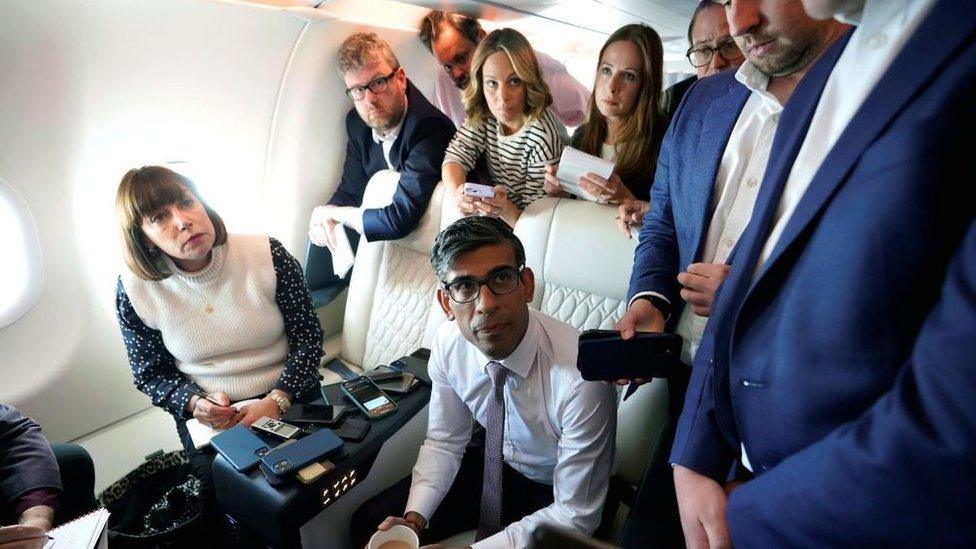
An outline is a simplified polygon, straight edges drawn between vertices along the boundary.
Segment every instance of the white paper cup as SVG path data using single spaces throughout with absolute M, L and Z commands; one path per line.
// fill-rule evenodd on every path
M 410 527 L 398 524 L 385 531 L 378 531 L 370 538 L 367 549 L 378 549 L 384 543 L 390 541 L 401 541 L 407 543 L 411 548 L 415 548 L 419 547 L 419 539 L 416 533 Z

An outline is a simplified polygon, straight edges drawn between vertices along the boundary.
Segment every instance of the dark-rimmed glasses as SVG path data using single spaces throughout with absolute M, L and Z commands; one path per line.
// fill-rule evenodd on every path
M 390 80 L 400 69 L 399 64 L 393 71 L 386 75 L 375 78 L 371 80 L 364 85 L 347 88 L 345 91 L 348 97 L 354 101 L 362 100 L 365 96 L 366 89 L 368 89 L 375 94 L 381 93 L 387 90 Z
M 482 286 L 486 285 L 496 295 L 506 295 L 515 291 L 519 285 L 522 267 L 503 267 L 491 273 L 488 277 L 481 279 L 462 277 L 448 283 L 443 283 L 443 287 L 454 302 L 461 303 L 469 303 L 478 299 Z
M 720 55 L 727 61 L 735 61 L 743 56 L 741 51 L 734 41 L 728 40 L 718 45 L 714 48 L 703 46 L 689 49 L 686 55 L 689 61 L 694 67 L 698 68 L 706 66 L 710 64 L 716 51 Z

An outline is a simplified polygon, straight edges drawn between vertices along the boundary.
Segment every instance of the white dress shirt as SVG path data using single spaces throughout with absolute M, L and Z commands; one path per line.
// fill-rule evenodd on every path
M 696 260 L 705 263 L 725 263 L 749 222 L 770 154 L 772 144 L 783 107 L 767 89 L 770 77 L 759 71 L 751 62 L 747 61 L 736 71 L 735 78 L 753 92 L 744 105 L 732 130 L 717 172 L 710 207 L 712 213 L 701 254 Z M 687 364 L 692 364 L 709 317 L 695 315 L 691 307 L 685 305 L 675 331 L 683 340 L 681 359 Z M 642 295 L 654 295 L 666 300 L 664 296 L 654 292 L 643 292 L 635 295 L 631 302 Z
M 775 213 L 773 228 L 762 251 L 755 270 L 756 275 L 771 255 L 791 216 L 824 159 L 861 105 L 934 3 L 934 0 L 867 0 L 861 12 L 844 15 L 843 21 L 858 26 L 828 79 L 806 136 L 791 170 Z
M 504 390 L 506 411 L 503 450 L 504 462 L 535 482 L 553 485 L 554 503 L 506 527 L 503 531 L 472 545 L 476 548 L 526 547 L 533 529 L 542 522 L 558 524 L 589 534 L 598 526 L 614 459 L 617 393 L 606 383 L 583 381 L 576 367 L 578 332 L 574 327 L 531 309 L 526 334 L 511 355 L 500 361 L 509 371 Z M 455 322 L 447 322 L 437 331 L 428 369 L 432 384 L 427 435 L 415 465 L 406 511 L 414 511 L 429 519 L 445 497 L 457 473 L 475 421 L 484 424 L 491 383 L 485 368 L 490 359 L 462 336 Z M 518 494 L 505 493 L 502 498 L 518 498 Z M 477 501 L 479 494 L 470 494 Z
M 935 0 L 866 0 L 862 11 L 844 15 L 838 19 L 857 26 L 828 79 L 807 133 L 792 167 L 774 216 L 774 224 L 755 267 L 754 275 L 758 273 L 771 254 L 796 207 L 825 158 L 861 105 L 933 5 Z M 744 443 L 741 447 L 743 466 L 752 471 Z

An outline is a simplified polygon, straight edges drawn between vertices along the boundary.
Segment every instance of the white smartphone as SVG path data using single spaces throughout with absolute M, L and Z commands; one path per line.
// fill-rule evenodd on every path
M 495 198 L 495 192 L 493 187 L 475 183 L 465 182 L 463 189 L 463 194 L 469 196 L 485 198 Z

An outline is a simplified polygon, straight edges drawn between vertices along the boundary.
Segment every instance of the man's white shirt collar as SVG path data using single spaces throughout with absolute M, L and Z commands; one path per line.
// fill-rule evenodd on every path
M 747 60 L 736 70 L 735 79 L 761 98 L 763 105 L 774 113 L 782 110 L 782 106 L 773 94 L 767 91 L 769 80 L 769 76 L 762 72 L 753 64 Z
M 481 370 L 485 372 L 487 368 L 487 364 L 493 360 L 500 363 L 507 369 L 517 374 L 523 378 L 527 377 L 534 361 L 538 348 L 536 342 L 538 330 L 538 321 L 530 311 L 526 331 L 521 341 L 510 355 L 501 360 L 495 360 L 488 357 L 476 348 L 476 352 Z M 490 291 L 490 288 L 483 288 L 482 291 Z

